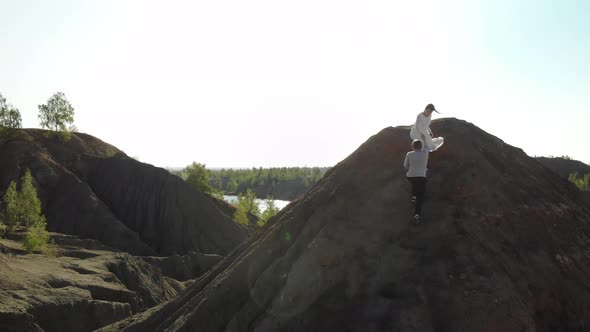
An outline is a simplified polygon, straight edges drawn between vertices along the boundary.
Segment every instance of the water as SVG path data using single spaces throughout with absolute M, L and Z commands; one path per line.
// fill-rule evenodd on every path
M 280 200 L 275 200 L 277 199 L 273 200 L 273 201 L 276 207 L 280 210 L 290 203 L 290 201 Z M 258 199 L 259 198 L 255 199 L 255 201 L 258 205 L 261 212 L 265 211 L 267 207 L 266 201 L 263 199 Z M 226 201 L 232 204 L 237 204 L 237 196 L 231 195 L 224 195 L 223 197 L 225 201 Z

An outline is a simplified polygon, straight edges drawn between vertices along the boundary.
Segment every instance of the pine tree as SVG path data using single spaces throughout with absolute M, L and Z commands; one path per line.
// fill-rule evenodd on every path
M 22 217 L 20 221 L 27 228 L 31 225 L 35 224 L 42 217 L 41 212 L 41 204 L 39 199 L 37 195 L 37 191 L 33 183 L 33 179 L 29 170 L 26 170 L 25 175 L 21 179 L 21 189 L 19 193 L 19 201 L 21 205 L 21 215 Z
M 19 225 L 19 218 L 21 214 L 19 210 L 20 206 L 18 199 L 18 194 L 17 187 L 15 181 L 11 181 L 11 182 L 4 195 L 3 199 L 3 203 L 5 211 L 4 216 L 5 222 L 8 230 L 11 230 Z
M 20 180 L 20 191 L 17 191 L 17 184 L 12 180 L 4 196 L 3 200 L 5 208 L 5 218 L 9 230 L 17 226 L 25 226 L 27 232 L 23 244 L 28 253 L 40 249 L 45 249 L 49 239 L 49 235 L 46 229 L 46 222 L 45 218 L 41 213 L 41 203 L 37 195 L 37 191 L 33 183 L 33 178 L 29 170 L 27 169 L 24 176 Z

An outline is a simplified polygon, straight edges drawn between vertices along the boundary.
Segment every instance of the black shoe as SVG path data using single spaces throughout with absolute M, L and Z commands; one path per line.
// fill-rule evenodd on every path
M 419 224 L 421 220 L 420 215 L 416 214 L 415 214 L 412 219 L 412 220 L 415 224 Z
M 416 203 L 417 199 L 416 201 L 416 196 L 412 196 L 411 201 L 411 203 Z

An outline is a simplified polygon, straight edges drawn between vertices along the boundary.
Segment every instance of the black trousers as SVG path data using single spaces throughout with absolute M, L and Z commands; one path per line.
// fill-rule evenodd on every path
M 416 196 L 415 213 L 420 216 L 426 188 L 426 177 L 406 177 L 411 184 L 412 188 L 412 196 Z

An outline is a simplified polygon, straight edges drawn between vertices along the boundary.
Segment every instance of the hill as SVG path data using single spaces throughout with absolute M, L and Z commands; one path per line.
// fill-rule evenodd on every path
M 112 247 L 138 255 L 162 255 L 181 254 L 191 251 L 203 253 L 225 255 L 246 239 L 251 231 L 234 223 L 232 219 L 234 208 L 221 200 L 193 189 L 181 179 L 160 168 L 134 160 L 115 147 L 89 135 L 77 133 L 68 141 L 64 141 L 52 132 L 35 129 L 1 129 L 0 138 L 0 190 L 5 190 L 10 182 L 22 176 L 26 169 L 30 169 L 35 182 L 50 231 L 96 239 Z
M 99 331 L 575 331 L 587 330 L 590 322 L 590 212 L 579 191 L 573 185 L 518 149 L 464 121 L 453 119 L 440 119 L 432 122 L 433 131 L 446 138 L 443 148 L 431 154 L 429 165 L 430 170 L 423 224 L 413 225 L 409 220 L 412 214 L 409 189 L 402 166 L 403 159 L 410 146 L 409 127 L 386 128 L 369 139 L 347 158 L 334 167 L 303 197 L 291 203 L 257 233 L 175 298 L 150 310 L 104 328 Z

